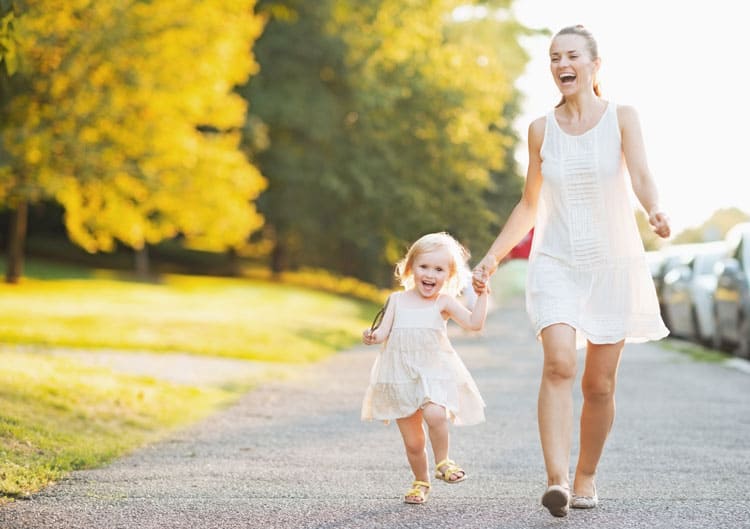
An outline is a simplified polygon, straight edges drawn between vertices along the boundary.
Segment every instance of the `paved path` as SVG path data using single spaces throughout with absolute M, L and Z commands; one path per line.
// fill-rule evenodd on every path
M 750 528 L 750 374 L 723 365 L 693 362 L 688 357 L 653 344 L 626 347 L 618 390 L 618 416 L 599 471 L 600 508 L 592 511 L 574 511 L 565 519 L 552 518 L 538 503 L 545 482 L 537 434 L 535 404 L 541 356 L 519 301 L 493 311 L 482 337 L 455 332 L 453 342 L 474 374 L 488 406 L 488 421 L 483 425 L 453 429 L 452 454 L 467 470 L 470 478 L 461 484 L 436 483 L 427 506 L 405 506 L 399 499 L 411 479 L 396 426 L 359 422 L 359 406 L 375 349 L 359 347 L 312 367 L 305 375 L 269 384 L 246 395 L 236 406 L 102 469 L 78 472 L 30 499 L 0 507 L 0 529 L 144 528 L 374 529 L 381 528 L 549 528 Z

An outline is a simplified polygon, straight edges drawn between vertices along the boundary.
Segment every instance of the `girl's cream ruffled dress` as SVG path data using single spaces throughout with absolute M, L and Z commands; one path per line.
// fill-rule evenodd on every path
M 469 425 L 483 422 L 485 404 L 471 375 L 448 339 L 446 321 L 438 310 L 437 302 L 422 308 L 410 308 L 402 306 L 401 293 L 395 293 L 391 298 L 394 304 L 395 316 L 390 335 L 377 356 L 371 371 L 370 382 L 364 397 L 361 416 L 363 420 L 381 420 L 387 422 L 391 420 L 410 416 L 429 402 L 443 406 L 449 419 L 456 425 Z

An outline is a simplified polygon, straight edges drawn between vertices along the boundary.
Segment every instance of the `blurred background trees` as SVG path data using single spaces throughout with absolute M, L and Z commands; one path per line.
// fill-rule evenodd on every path
M 262 68 L 240 91 L 250 102 L 248 147 L 253 150 L 253 123 L 262 122 L 268 130 L 268 147 L 253 154 L 270 186 L 257 202 L 266 219 L 265 235 L 272 244 L 270 263 L 275 272 L 302 265 L 320 267 L 384 284 L 390 281 L 393 264 L 411 240 L 428 231 L 448 230 L 472 248 L 486 245 L 519 195 L 522 183 L 511 155 L 518 141 L 511 128 L 519 97 L 513 86 L 527 59 L 517 39 L 528 31 L 508 16 L 460 22 L 450 16 L 455 8 L 468 2 L 376 0 L 259 1 L 258 8 L 269 20 L 254 49 Z M 507 15 L 508 2 L 477 2 Z
M 512 127 L 523 97 L 514 86 L 529 58 L 520 43 L 522 37 L 542 32 L 521 26 L 512 15 L 512 0 L 148 0 L 0 0 L 0 243 L 6 254 L 6 280 L 15 282 L 21 276 L 24 252 L 64 259 L 126 257 L 125 265 L 145 273 L 168 256 L 172 263 L 189 262 L 191 272 L 238 273 L 244 265 L 267 266 L 275 273 L 302 268 L 321 268 L 389 287 L 393 266 L 408 243 L 427 231 L 448 230 L 473 250 L 487 247 L 520 195 L 523 180 L 512 156 L 519 142 Z
M 11 81 L 3 94 L 2 134 L 3 156 L 0 177 L 0 196 L 11 214 L 8 248 L 21 248 L 27 206 L 50 199 L 62 205 L 68 238 L 88 252 L 114 251 L 118 244 L 135 250 L 144 268 L 146 246 L 179 236 L 189 246 L 221 251 L 242 246 L 249 235 L 263 224 L 253 202 L 265 185 L 265 180 L 239 149 L 247 104 L 233 89 L 258 70 L 250 49 L 262 29 L 262 18 L 253 12 L 253 0 L 213 1 L 172 0 L 155 2 L 102 0 L 22 0 L 8 6 L 13 18 L 13 38 L 17 45 L 17 71 L 7 73 Z M 15 281 L 20 273 L 17 252 L 10 252 L 8 258 L 8 280 Z

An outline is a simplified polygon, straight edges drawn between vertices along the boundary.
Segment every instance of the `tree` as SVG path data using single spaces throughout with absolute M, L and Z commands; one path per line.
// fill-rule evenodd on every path
M 407 243 L 426 231 L 449 230 L 470 245 L 489 241 L 503 213 L 487 202 L 509 188 L 517 201 L 520 188 L 518 175 L 510 172 L 515 136 L 509 131 L 516 100 L 512 82 L 521 71 L 508 69 L 495 39 L 489 44 L 457 30 L 450 16 L 453 8 L 466 2 L 373 0 L 360 1 L 355 8 L 343 0 L 303 1 L 260 1 L 258 7 L 270 20 L 255 49 L 262 69 L 241 92 L 254 103 L 250 111 L 268 126 L 270 148 L 254 154 L 270 185 L 258 202 L 275 239 L 272 266 L 276 271 L 298 265 L 319 266 L 385 284 L 391 281 L 390 268 Z M 510 41 L 519 30 L 495 17 L 489 22 L 499 32 L 508 29 Z
M 6 196 L 16 195 L 29 202 L 52 196 L 65 207 L 65 223 L 72 240 L 90 252 L 113 250 L 119 242 L 140 252 L 148 245 L 181 235 L 189 246 L 213 250 L 241 247 L 249 235 L 264 222 L 252 203 L 265 185 L 264 179 L 239 149 L 247 102 L 233 91 L 258 69 L 249 50 L 262 30 L 262 19 L 253 13 L 254 0 L 216 0 L 197 2 L 190 0 L 25 0 L 22 23 L 17 26 L 30 89 L 14 94 L 2 140 L 10 155 L 0 185 Z
M 750 214 L 737 208 L 728 208 L 718 210 L 711 215 L 712 216 L 699 226 L 687 229 L 675 236 L 672 244 L 685 244 L 719 240 L 723 239 L 728 231 L 735 225 L 742 222 L 750 221 Z

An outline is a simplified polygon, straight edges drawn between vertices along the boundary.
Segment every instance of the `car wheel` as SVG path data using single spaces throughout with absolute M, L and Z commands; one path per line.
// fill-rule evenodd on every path
M 723 345 L 720 322 L 716 314 L 714 316 L 715 325 L 714 326 L 714 330 L 713 334 L 711 338 L 711 345 L 713 349 L 717 350 L 721 350 Z
M 691 339 L 695 342 L 699 343 L 703 341 L 701 336 L 700 325 L 695 307 L 691 307 L 691 313 L 692 333 Z
M 736 355 L 742 358 L 750 359 L 750 315 L 745 315 L 742 319 L 739 328 L 738 346 L 736 351 Z

